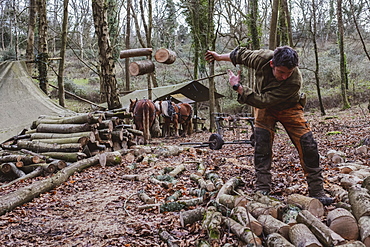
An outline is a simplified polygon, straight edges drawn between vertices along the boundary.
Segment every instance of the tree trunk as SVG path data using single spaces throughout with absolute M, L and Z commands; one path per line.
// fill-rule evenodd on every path
M 48 46 L 47 39 L 48 41 L 47 32 L 48 23 L 47 25 L 47 19 L 46 0 L 37 0 L 38 11 L 39 17 L 38 29 L 39 37 L 39 53 L 37 56 L 39 76 L 39 83 L 40 87 L 44 92 L 44 93 L 48 95 L 48 77 L 47 79 L 48 72 L 48 68 L 47 66 L 49 62 L 48 57 L 49 59 L 48 50 Z
M 270 22 L 270 26 L 269 43 L 269 48 L 270 50 L 274 50 L 276 48 L 277 44 L 277 32 L 278 14 L 279 4 L 279 0 L 273 0 L 272 6 L 272 10 Z
M 125 45 L 127 50 L 131 49 L 130 48 L 131 27 L 131 8 L 132 8 L 131 4 L 131 0 L 127 0 L 127 5 L 126 9 L 127 13 L 126 27 L 125 40 Z M 129 68 L 130 60 L 129 58 L 125 58 L 125 88 L 126 92 L 130 92 L 130 79 Z
M 36 0 L 29 0 L 29 17 L 28 28 L 27 41 L 26 56 L 28 60 L 32 60 L 32 62 L 35 58 L 34 53 L 34 46 L 35 34 L 34 34 L 36 23 L 36 15 L 37 13 Z M 27 63 L 27 66 L 30 74 L 32 73 L 32 69 L 33 65 L 32 63 Z
M 343 109 L 347 109 L 351 107 L 349 102 L 348 99 L 347 92 L 348 76 L 347 65 L 346 56 L 344 50 L 344 26 L 342 16 L 342 0 L 338 0 L 337 3 L 337 9 L 338 31 L 338 40 L 340 55 L 340 66 L 341 80 L 341 84 L 342 106 Z
M 319 62 L 318 54 L 318 50 L 316 38 L 317 32 L 317 25 L 316 10 L 317 8 L 315 0 L 312 0 L 312 18 L 311 16 L 312 22 L 312 30 L 311 28 L 312 39 L 314 47 L 315 63 L 315 68 L 314 72 L 316 83 L 316 87 L 319 101 L 321 113 L 321 115 L 326 115 L 322 100 L 321 94 L 319 72 L 320 67 Z
M 65 107 L 65 98 L 64 77 L 64 71 L 65 57 L 67 42 L 68 21 L 68 8 L 69 0 L 64 0 L 63 5 L 63 18 L 62 27 L 61 44 L 60 55 L 61 59 L 59 64 L 58 79 L 58 88 L 59 104 L 64 107 Z
M 101 84 L 104 89 L 105 96 L 108 105 L 108 109 L 122 108 L 122 106 L 118 97 L 117 82 L 114 70 L 115 66 L 115 62 L 113 58 L 112 49 L 110 42 L 109 35 L 109 29 L 107 19 L 107 12 L 106 5 L 104 0 L 93 0 L 92 2 L 93 16 L 95 28 L 95 32 L 97 36 L 98 41 L 99 53 L 99 57 L 101 69 L 101 74 L 100 78 L 102 78 Z

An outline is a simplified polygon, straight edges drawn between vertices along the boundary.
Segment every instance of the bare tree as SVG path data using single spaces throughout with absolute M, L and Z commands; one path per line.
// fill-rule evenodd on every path
M 37 0 L 38 12 L 39 18 L 38 18 L 39 44 L 38 49 L 37 62 L 39 74 L 39 81 L 40 87 L 47 95 L 48 93 L 48 80 L 47 76 L 48 72 L 48 67 L 47 66 L 49 61 L 47 35 L 47 28 L 48 28 L 46 8 L 46 0 Z
M 65 105 L 65 93 L 63 75 L 64 77 L 64 71 L 65 57 L 67 41 L 68 21 L 68 8 L 69 0 L 64 0 L 63 7 L 63 18 L 62 27 L 61 44 L 60 55 L 61 59 L 59 64 L 58 81 L 59 104 L 64 107 Z
M 108 109 L 113 109 L 122 107 L 118 96 L 117 83 L 116 77 L 114 72 L 115 62 L 113 58 L 112 52 L 112 48 L 110 42 L 109 35 L 109 31 L 107 17 L 107 7 L 104 0 L 92 0 L 93 17 L 95 26 L 95 32 L 97 36 L 99 49 L 99 53 L 100 67 L 101 69 L 100 74 L 101 84 L 104 88 L 105 96 L 107 100 L 108 105 Z
M 337 0 L 337 8 L 338 30 L 338 39 L 340 55 L 340 61 L 341 83 L 342 105 L 342 109 L 347 109 L 351 107 L 349 101 L 348 101 L 346 85 L 348 84 L 348 75 L 346 57 L 344 50 L 344 29 L 342 15 L 342 0 Z

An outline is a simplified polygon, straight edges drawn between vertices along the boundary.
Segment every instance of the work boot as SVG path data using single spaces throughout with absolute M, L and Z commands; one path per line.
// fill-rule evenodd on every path
M 310 197 L 317 199 L 325 206 L 327 206 L 331 204 L 335 201 L 335 199 L 327 196 L 324 191 L 325 190 L 323 190 L 319 191 L 320 192 L 313 194 L 315 195 L 310 195 Z

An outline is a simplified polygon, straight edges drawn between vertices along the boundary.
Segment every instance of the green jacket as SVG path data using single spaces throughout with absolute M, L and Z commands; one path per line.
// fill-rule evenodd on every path
M 239 64 L 255 69 L 255 83 L 254 90 L 243 85 L 244 92 L 238 95 L 238 102 L 247 104 L 259 108 L 271 108 L 277 110 L 283 110 L 292 107 L 300 101 L 301 95 L 300 91 L 302 83 L 302 76 L 298 67 L 294 69 L 293 73 L 287 80 L 281 81 L 277 81 L 273 75 L 270 65 L 270 61 L 273 56 L 273 51 L 261 49 L 262 50 L 249 50 L 244 47 L 238 47 L 230 53 L 230 59 L 234 65 Z

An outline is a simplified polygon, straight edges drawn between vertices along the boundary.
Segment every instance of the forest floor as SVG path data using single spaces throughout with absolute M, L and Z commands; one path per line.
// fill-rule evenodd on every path
M 198 239 L 207 239 L 207 235 L 202 229 L 200 222 L 182 227 L 179 220 L 180 211 L 170 212 L 160 212 L 157 207 L 146 209 L 138 209 L 144 203 L 138 198 L 137 193 L 143 191 L 158 202 L 164 202 L 166 198 L 177 190 L 181 190 L 184 197 L 189 196 L 190 190 L 197 187 L 196 183 L 190 179 L 189 175 L 197 170 L 197 165 L 201 162 L 219 174 L 224 182 L 233 177 L 240 176 L 245 182 L 243 189 L 246 195 L 252 193 L 254 176 L 253 159 L 253 147 L 248 144 L 225 145 L 219 150 L 191 147 L 178 155 L 153 159 L 152 162 L 139 162 L 131 155 L 126 155 L 122 165 L 102 167 L 100 165 L 94 166 L 73 175 L 63 184 L 50 192 L 42 194 L 30 202 L 20 206 L 0 217 L 0 246 L 168 246 L 159 238 L 159 231 L 167 230 L 176 239 L 179 246 L 194 246 Z M 359 161 L 370 167 L 370 151 L 366 154 L 354 154 L 362 139 L 370 135 L 369 113 L 365 106 L 355 106 L 345 111 L 328 110 L 326 116 L 310 113 L 306 114 L 317 142 L 326 181 L 334 181 L 337 174 L 336 164 L 326 157 L 329 150 L 345 152 L 345 162 Z M 295 184 L 301 185 L 298 192 L 307 196 L 307 187 L 297 154 L 282 126 L 279 125 L 274 142 L 273 174 L 274 194 L 284 200 L 287 195 L 284 189 Z M 173 167 L 183 163 L 187 169 L 176 177 L 178 182 L 168 189 L 152 183 L 147 179 L 152 175 L 158 175 L 164 167 Z M 152 146 L 170 145 L 174 146 L 182 143 L 208 140 L 210 133 L 200 132 L 186 138 L 171 139 L 157 138 L 152 141 Z M 0 190 L 0 196 L 44 178 L 39 177 L 18 183 Z M 232 233 L 225 231 L 216 246 L 222 246 L 226 243 L 240 246 Z M 121 177 L 126 174 L 141 174 L 144 179 L 137 181 L 125 180 Z M 327 206 L 326 210 L 332 210 L 334 206 Z

